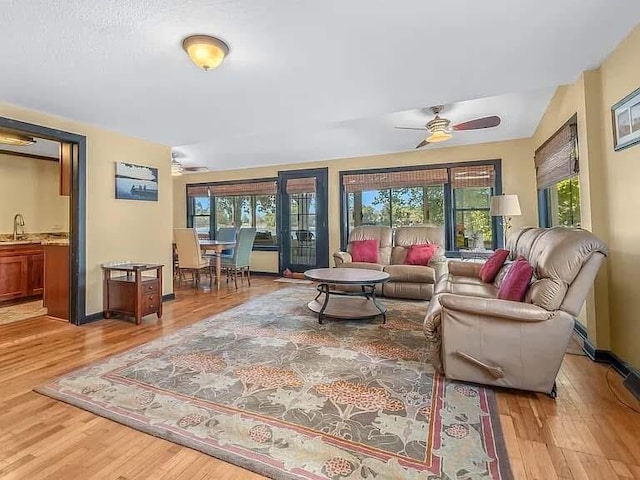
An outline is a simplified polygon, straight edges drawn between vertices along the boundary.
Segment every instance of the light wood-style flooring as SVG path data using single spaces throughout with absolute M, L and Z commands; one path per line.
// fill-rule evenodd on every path
M 244 285 L 237 290 L 223 286 L 220 292 L 207 293 L 186 287 L 177 290 L 177 300 L 166 303 L 163 319 L 147 316 L 139 326 L 118 319 L 103 320 L 80 328 L 43 317 L 0 326 L 0 479 L 118 479 L 182 479 L 186 480 L 207 479 L 225 480 L 263 478 L 255 474 L 195 451 L 140 432 L 32 392 L 32 388 L 51 378 L 159 337 L 241 303 L 252 297 L 289 286 L 267 277 L 256 277 L 251 287 Z M 497 397 L 511 464 L 517 479 L 540 480 L 564 479 L 593 480 L 640 479 L 640 416 L 617 402 L 607 386 L 607 374 L 613 390 L 638 409 L 640 404 L 625 391 L 617 374 L 583 356 L 567 355 L 559 376 L 559 396 L 555 401 L 543 395 L 501 391 Z

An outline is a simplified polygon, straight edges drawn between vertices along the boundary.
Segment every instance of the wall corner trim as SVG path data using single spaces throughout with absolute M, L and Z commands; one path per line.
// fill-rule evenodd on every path
M 636 398 L 640 400 L 640 372 L 624 361 L 614 353 L 609 350 L 602 350 L 598 349 L 589 341 L 585 327 L 575 320 L 574 330 L 584 341 L 583 349 L 588 357 L 595 362 L 609 365 L 620 375 L 624 378 L 623 384 Z

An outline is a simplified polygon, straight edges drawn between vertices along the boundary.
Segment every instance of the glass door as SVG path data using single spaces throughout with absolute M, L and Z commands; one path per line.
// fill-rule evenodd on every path
M 280 205 L 279 211 L 280 221 L 278 222 L 281 245 L 279 263 L 281 272 L 287 269 L 293 272 L 302 272 L 314 268 L 329 267 L 327 203 L 328 198 L 327 189 L 327 168 L 279 172 L 278 182 Z

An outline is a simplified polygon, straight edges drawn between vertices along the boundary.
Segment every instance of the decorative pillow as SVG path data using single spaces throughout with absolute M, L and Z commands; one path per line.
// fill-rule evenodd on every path
M 502 283 L 498 291 L 498 298 L 501 299 L 522 302 L 526 295 L 533 273 L 533 268 L 525 258 L 520 256 L 511 266 Z
M 379 260 L 378 254 L 379 248 L 379 240 L 359 240 L 350 242 L 352 261 L 354 262 L 377 263 Z
M 503 249 L 497 249 L 486 261 L 482 266 L 479 273 L 480 278 L 484 283 L 489 283 L 493 282 L 493 281 L 506 260 L 509 254 L 509 250 Z
M 407 265 L 418 265 L 427 266 L 428 264 L 435 254 L 438 248 L 438 244 L 416 244 L 410 246 L 407 253 L 404 264 Z

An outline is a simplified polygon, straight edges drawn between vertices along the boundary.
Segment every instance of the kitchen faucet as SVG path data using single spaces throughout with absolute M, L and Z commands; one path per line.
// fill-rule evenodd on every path
M 25 222 L 23 216 L 19 213 L 14 216 L 14 220 L 13 225 L 14 223 L 13 234 L 13 241 L 17 240 L 24 235 L 24 230 Z M 18 231 L 18 227 L 20 227 L 21 232 L 19 234 Z

